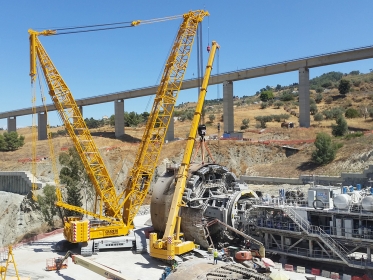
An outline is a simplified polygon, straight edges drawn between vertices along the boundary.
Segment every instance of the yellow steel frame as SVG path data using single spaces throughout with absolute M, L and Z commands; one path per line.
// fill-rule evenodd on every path
M 55 31 L 49 31 L 37 32 L 29 29 L 30 38 L 31 56 L 31 70 L 30 75 L 34 83 L 36 76 L 36 57 L 38 58 L 48 85 L 49 93 L 58 112 L 81 158 L 89 177 L 95 188 L 96 194 L 101 198 L 100 202 L 99 217 L 103 218 L 104 214 L 114 219 L 121 220 L 120 214 L 116 211 L 117 201 L 117 197 L 113 183 L 90 133 L 85 123 L 81 113 L 69 89 L 38 39 L 38 35 L 53 35 Z M 62 207 L 69 208 L 68 204 L 64 203 Z M 83 212 L 81 208 L 75 208 L 76 211 Z
M 184 192 L 191 158 L 199 124 L 201 117 L 204 102 L 214 59 L 216 50 L 220 46 L 213 40 L 211 50 L 198 100 L 191 126 L 190 131 L 181 165 L 176 176 L 177 180 L 173 197 L 166 225 L 163 238 L 162 240 L 157 240 L 157 233 L 152 233 L 150 237 L 150 256 L 167 260 L 173 260 L 175 255 L 176 255 L 185 253 L 194 249 L 194 243 L 190 241 L 181 242 L 180 237 L 180 224 L 181 218 L 178 216 L 180 208 L 184 204 L 182 201 L 182 196 Z M 176 235 L 174 238 L 175 229 L 176 227 Z
M 204 17 L 209 15 L 207 11 L 199 10 L 189 12 L 183 15 L 183 21 L 180 27 L 167 62 L 164 71 L 145 130 L 135 162 L 126 184 L 126 188 L 120 195 L 116 195 L 115 188 L 97 148 L 84 121 L 80 111 L 69 89 L 38 39 L 40 35 L 49 36 L 57 33 L 51 29 L 40 32 L 29 30 L 30 38 L 30 75 L 33 83 L 36 76 L 36 58 L 38 58 L 48 85 L 49 93 L 58 112 L 81 158 L 89 177 L 95 188 L 96 194 L 100 199 L 100 206 L 99 213 L 93 213 L 81 208 L 63 202 L 61 191 L 57 188 L 57 201 L 56 205 L 71 210 L 106 221 L 110 221 L 115 228 L 119 229 L 119 235 L 125 235 L 133 226 L 133 220 L 143 202 L 149 188 L 169 124 L 171 119 L 178 94 L 180 90 L 189 59 L 198 25 Z M 151 23 L 146 21 L 133 24 Z M 97 228 L 98 232 L 102 228 Z M 91 233 L 95 230 L 91 229 Z
M 198 25 L 204 17 L 209 15 L 207 11 L 197 10 L 184 14 L 182 23 L 180 27 L 164 70 L 160 85 L 159 85 L 154 102 L 136 158 L 128 179 L 126 185 L 125 193 L 121 194 L 120 199 L 125 195 L 123 202 L 123 220 L 126 226 L 132 225 L 133 220 L 144 200 L 150 186 L 151 181 L 159 156 L 174 108 L 178 94 L 180 90 L 189 59 Z
M 5 266 L 0 266 L 0 272 L 1 280 L 5 280 L 6 278 L 7 273 L 9 265 L 12 263 L 13 263 L 14 268 L 17 280 L 18 279 L 20 279 L 20 275 L 19 277 L 17 266 L 14 257 L 13 253 L 12 246 L 8 246 L 8 255 L 7 259 L 6 264 Z

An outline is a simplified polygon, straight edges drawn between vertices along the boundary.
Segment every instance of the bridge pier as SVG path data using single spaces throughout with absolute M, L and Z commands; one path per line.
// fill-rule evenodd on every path
M 15 116 L 13 117 L 8 117 L 7 120 L 7 127 L 8 133 L 14 131 L 16 131 L 16 118 Z
M 124 100 L 122 99 L 118 100 L 115 100 L 114 103 L 114 110 L 115 128 L 115 137 L 117 138 L 123 135 L 124 135 Z
M 305 67 L 301 67 L 303 68 L 299 68 L 299 121 L 300 127 L 306 127 L 306 128 L 310 127 L 310 103 L 309 82 L 309 69 Z
M 225 133 L 229 133 L 234 132 L 234 120 L 233 99 L 233 82 L 231 81 L 225 81 L 223 84 L 223 113 L 224 131 Z
M 166 133 L 165 140 L 169 142 L 174 140 L 175 139 L 174 134 L 174 114 L 172 114 L 168 128 Z M 183 137 L 185 137 L 184 135 Z
M 47 138 L 47 113 L 45 112 L 39 112 L 38 115 L 38 140 L 46 140 Z

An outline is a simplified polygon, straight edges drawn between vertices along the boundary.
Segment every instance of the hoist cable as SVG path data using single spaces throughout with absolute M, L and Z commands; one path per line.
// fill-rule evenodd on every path
M 136 27 L 132 25 L 128 26 L 113 27 L 107 28 L 102 28 L 87 30 L 74 31 L 66 32 L 59 33 L 53 34 L 53 36 L 62 35 L 78 33 L 80 33 L 93 32 L 107 30 L 120 29 L 125 28 Z
M 209 16 L 208 19 L 208 45 L 207 43 L 208 47 L 210 42 L 209 35 Z
M 133 21 L 129 21 L 127 22 L 122 22 L 112 23 L 98 24 L 94 25 L 78 26 L 73 27 L 59 28 L 54 28 L 53 30 L 59 31 L 60 30 L 67 30 L 76 29 L 89 28 L 102 26 L 106 26 L 122 24 L 131 24 L 132 22 Z
M 217 61 L 217 76 L 218 76 L 220 72 L 219 68 L 220 54 L 220 49 L 217 49 L 217 56 L 218 54 Z M 217 99 L 220 99 L 220 89 L 219 84 L 215 85 L 217 86 Z
M 134 27 L 138 25 L 142 25 L 147 24 L 162 22 L 170 20 L 178 19 L 182 18 L 182 15 L 175 15 L 177 16 L 172 16 L 161 18 L 146 20 L 141 20 L 124 22 L 110 23 L 91 25 L 80 26 L 61 28 L 56 28 L 52 30 L 58 31 L 71 30 L 80 29 L 84 29 L 89 28 L 86 30 L 67 31 L 65 32 L 58 32 L 55 34 L 50 34 L 54 36 L 57 35 L 61 35 L 79 33 L 91 32 L 98 31 L 109 30 L 125 28 Z M 112 26 L 114 25 L 122 25 L 124 26 L 120 26 L 101 28 L 96 28 L 94 27 Z

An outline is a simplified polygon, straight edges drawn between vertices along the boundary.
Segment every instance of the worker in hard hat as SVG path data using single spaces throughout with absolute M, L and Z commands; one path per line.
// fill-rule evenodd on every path
M 214 259 L 214 265 L 217 264 L 218 258 L 218 254 L 219 256 L 217 249 L 215 249 L 213 253 Z

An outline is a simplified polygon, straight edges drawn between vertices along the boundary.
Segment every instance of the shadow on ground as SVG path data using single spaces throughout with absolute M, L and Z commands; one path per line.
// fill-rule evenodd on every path
M 125 134 L 121 136 L 118 138 L 115 137 L 115 132 L 91 132 L 91 135 L 94 136 L 103 137 L 105 138 L 116 139 L 120 140 L 124 142 L 137 143 L 141 141 L 141 139 L 134 137 L 130 136 L 132 135 Z
M 318 165 L 312 162 L 304 162 L 300 164 L 296 169 L 300 171 L 314 171 L 318 166 Z

